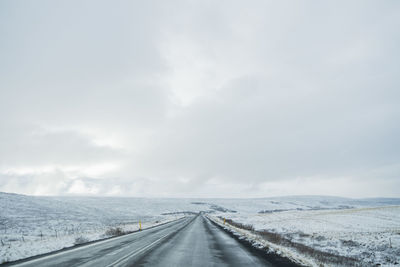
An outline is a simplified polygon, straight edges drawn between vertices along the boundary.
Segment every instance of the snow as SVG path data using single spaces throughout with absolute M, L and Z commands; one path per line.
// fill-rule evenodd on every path
M 292 197 L 288 198 L 279 198 L 256 200 L 234 201 L 230 204 L 225 200 L 220 200 L 219 204 L 223 203 L 227 208 L 237 209 L 237 213 L 221 213 L 213 214 L 212 219 L 222 222 L 216 218 L 220 216 L 244 224 L 252 225 L 256 231 L 266 230 L 270 232 L 277 233 L 290 240 L 313 248 L 321 251 L 352 258 L 366 265 L 379 264 L 383 266 L 390 266 L 400 263 L 400 200 L 392 199 L 373 199 L 359 200 L 318 197 Z M 265 242 L 290 258 L 314 263 L 309 265 L 319 266 L 320 262 L 304 255 L 300 255 L 294 250 L 288 252 L 287 248 Z M 227 225 L 233 230 L 254 240 L 259 240 L 259 236 L 255 236 L 249 231 L 242 230 Z M 261 213 L 255 212 L 256 210 L 265 212 Z
M 82 197 L 37 197 L 13 194 L 0 193 L 0 263 L 16 260 L 73 246 L 77 238 L 81 237 L 89 241 L 97 240 L 109 237 L 104 233 L 111 228 L 120 227 L 124 231 L 138 231 L 140 221 L 143 229 L 183 217 L 184 213 L 179 212 L 193 211 L 198 212 L 203 206 L 191 204 L 191 200 L 171 199 L 120 198 Z M 166 215 L 163 213 L 172 213 Z
M 12 261 L 73 246 L 77 238 L 81 237 L 89 241 L 106 238 L 105 232 L 112 227 L 119 227 L 126 231 L 136 231 L 140 220 L 144 228 L 180 218 L 187 212 L 206 211 L 210 218 L 222 224 L 221 217 L 245 224 L 252 224 L 257 231 L 265 230 L 276 233 L 294 242 L 322 251 L 353 258 L 365 264 L 379 264 L 390 266 L 400 262 L 400 199 L 354 199 L 320 196 L 299 196 L 253 199 L 174 199 L 75 197 L 37 197 L 13 194 L 0 193 L 0 262 Z M 321 262 L 292 248 L 269 242 L 255 233 L 226 225 L 225 226 L 253 241 L 255 245 L 274 251 L 305 265 L 318 266 Z

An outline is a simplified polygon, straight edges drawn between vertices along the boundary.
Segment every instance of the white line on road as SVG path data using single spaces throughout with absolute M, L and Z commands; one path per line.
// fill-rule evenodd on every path
M 170 235 L 175 232 L 171 232 L 173 233 L 169 233 L 156 240 L 148 245 L 125 256 L 110 264 L 105 267 L 117 266 L 121 266 L 122 263 L 126 262 L 129 258 L 134 256 L 142 252 L 151 247 L 166 237 Z
M 140 253 L 150 248 L 165 238 L 179 231 L 191 222 L 194 220 L 192 220 L 188 223 L 184 224 L 184 226 L 179 228 L 176 230 L 167 234 L 156 240 L 146 246 L 131 253 L 106 266 L 107 267 L 111 267 L 124 266 L 123 264 L 127 262 L 131 257 L 135 256 Z
M 12 266 L 19 266 L 30 265 L 34 263 L 53 258 L 58 257 L 61 255 L 67 254 L 69 253 L 73 253 L 77 251 L 100 245 L 109 242 L 114 242 L 114 241 L 119 239 L 126 238 L 133 235 L 144 233 L 146 233 L 142 231 L 138 231 L 138 232 L 131 233 L 126 235 L 124 235 L 117 237 L 113 237 L 113 238 L 100 241 L 96 241 L 92 244 L 84 245 L 80 247 L 68 249 L 69 250 L 59 252 L 55 252 L 55 253 L 50 255 L 41 257 L 24 262 L 15 264 Z M 181 220 L 180 218 L 176 221 Z M 162 226 L 166 224 L 162 224 L 161 226 Z M 152 229 L 153 227 L 152 228 L 148 228 L 148 229 Z M 153 228 L 157 228 L 157 225 L 156 227 Z
M 86 245 L 79 247 L 70 249 L 65 251 L 57 252 L 54 254 L 42 257 L 24 262 L 15 264 L 15 266 L 22 266 L 31 264 L 39 261 L 46 260 L 51 258 L 58 257 L 61 255 L 67 254 L 69 253 L 73 253 L 80 250 L 86 249 L 90 247 L 101 245 L 101 244 L 114 241 L 132 235 L 140 233 L 141 232 L 135 232 L 130 234 L 112 238 L 113 239 L 108 239 L 101 241 L 96 242 L 92 244 Z

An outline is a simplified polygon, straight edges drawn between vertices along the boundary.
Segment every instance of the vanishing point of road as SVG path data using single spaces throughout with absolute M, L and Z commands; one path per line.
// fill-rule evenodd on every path
M 200 215 L 188 217 L 156 227 L 126 235 L 101 241 L 54 253 L 8 264 L 7 266 L 21 266 L 28 267 L 45 266 L 70 267 L 75 266 L 84 267 L 97 266 L 95 267 L 140 266 L 245 266 L 297 266 L 293 264 L 273 261 L 265 255 L 238 241 L 204 216 Z

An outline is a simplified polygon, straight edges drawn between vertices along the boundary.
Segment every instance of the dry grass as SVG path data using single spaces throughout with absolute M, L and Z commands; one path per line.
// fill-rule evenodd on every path
M 248 224 L 244 224 L 236 222 L 230 219 L 226 219 L 226 223 L 227 223 L 238 228 L 243 229 L 250 231 L 254 231 L 254 227 L 252 225 Z M 222 220 L 224 219 L 220 217 Z
M 115 228 L 109 228 L 105 233 L 105 235 L 110 236 L 120 236 L 126 234 L 126 232 L 121 229 L 123 228 L 117 227 Z
M 81 236 L 80 236 L 75 239 L 74 244 L 75 245 L 83 244 L 89 242 L 89 239 L 85 237 Z

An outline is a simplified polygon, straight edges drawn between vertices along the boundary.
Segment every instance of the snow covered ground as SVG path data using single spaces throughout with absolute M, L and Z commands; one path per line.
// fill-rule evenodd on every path
M 0 262 L 12 261 L 69 247 L 78 242 L 102 239 L 108 237 L 106 231 L 112 228 L 120 227 L 124 231 L 133 231 L 138 230 L 139 220 L 144 228 L 174 220 L 184 216 L 183 212 L 190 211 L 197 212 L 204 207 L 192 204 L 190 200 L 172 199 L 115 198 L 75 197 L 37 197 L 12 194 L 0 193 Z
M 180 218 L 187 212 L 208 211 L 209 216 L 222 223 L 219 217 L 230 219 L 239 223 L 252 225 L 256 231 L 266 231 L 277 234 L 293 243 L 300 244 L 324 252 L 353 258 L 365 265 L 372 264 L 393 265 L 400 262 L 400 199 L 351 199 L 319 196 L 295 197 L 281 197 L 257 199 L 161 199 L 127 198 L 75 197 L 38 197 L 0 193 L 0 262 L 11 261 L 49 252 L 71 246 L 78 242 L 77 238 L 83 237 L 81 242 L 101 239 L 107 237 L 106 231 L 112 228 L 120 227 L 124 231 L 137 231 L 140 220 L 143 228 Z M 288 256 L 308 265 L 319 265 L 319 261 L 284 244 L 275 244 L 264 240 L 254 232 L 231 227 L 235 231 L 266 246 L 271 250 Z
M 400 199 L 376 199 L 356 200 L 336 198 L 316 197 L 290 197 L 288 198 L 275 198 L 259 200 L 244 200 L 229 204 L 225 199 L 217 202 L 223 202 L 227 208 L 236 209 L 237 213 L 222 213 L 212 214 L 213 218 L 223 217 L 245 225 L 252 225 L 256 231 L 266 231 L 276 234 L 293 243 L 301 244 L 319 251 L 352 258 L 361 263 L 361 266 L 380 264 L 384 266 L 392 266 L 400 263 Z M 311 265 L 318 266 L 321 262 L 309 255 L 300 255 L 294 246 L 288 250 L 281 239 L 272 246 L 276 250 L 293 258 L 297 258 Z M 254 231 L 244 231 L 236 228 L 235 231 L 253 239 L 260 239 L 253 235 Z M 267 241 L 264 245 L 271 245 Z M 279 243 L 284 244 L 279 247 Z

